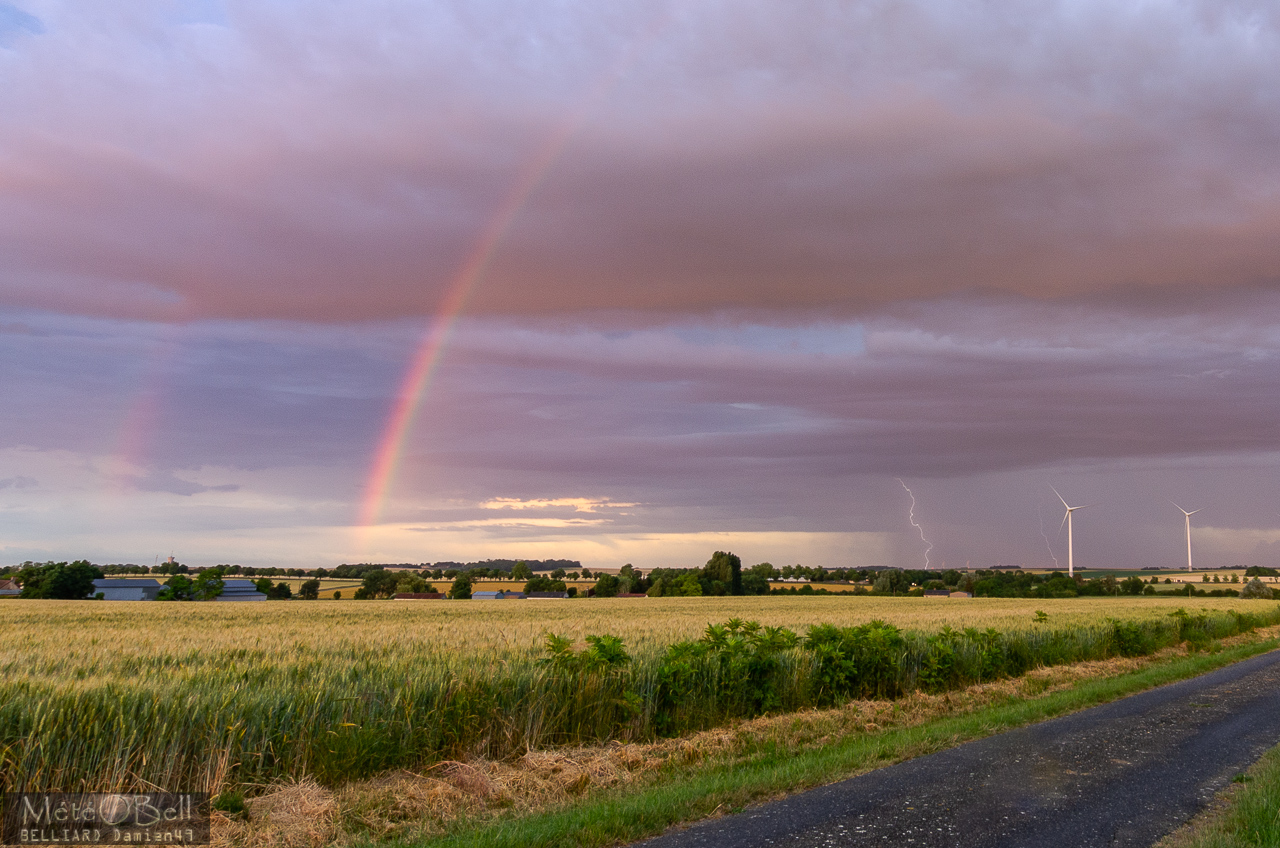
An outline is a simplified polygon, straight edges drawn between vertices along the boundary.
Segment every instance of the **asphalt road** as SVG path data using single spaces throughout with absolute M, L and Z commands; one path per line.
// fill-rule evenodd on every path
M 911 848 L 1085 848 L 1128 846 L 1146 848 L 1196 814 L 1218 791 L 1280 741 L 1280 651 L 1273 651 L 1199 677 L 1133 695 L 1112 703 L 976 741 L 693 826 L 636 844 L 635 848 L 829 848 L 876 846 Z

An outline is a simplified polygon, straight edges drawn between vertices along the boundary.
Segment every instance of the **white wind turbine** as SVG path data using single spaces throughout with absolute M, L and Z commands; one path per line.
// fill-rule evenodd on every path
M 1188 572 L 1192 571 L 1191 537 L 1190 522 L 1190 516 L 1202 510 L 1199 509 L 1192 511 L 1187 511 L 1175 503 L 1170 501 L 1176 507 L 1184 514 L 1185 519 L 1188 563 Z
M 1051 486 L 1051 488 L 1063 504 L 1066 510 L 1063 521 L 1067 528 L 1068 532 L 1068 573 L 1070 577 L 1074 577 L 1073 560 L 1072 514 L 1075 510 L 1086 508 L 1095 504 L 1077 506 L 1073 507 L 1069 505 L 1056 489 Z

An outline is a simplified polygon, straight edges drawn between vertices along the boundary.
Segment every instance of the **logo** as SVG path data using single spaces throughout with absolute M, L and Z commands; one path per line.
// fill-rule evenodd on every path
M 158 793 L 8 793 L 3 796 L 3 821 L 0 827 L 0 842 L 6 845 L 129 845 L 142 844 L 207 845 L 210 841 L 208 793 Z

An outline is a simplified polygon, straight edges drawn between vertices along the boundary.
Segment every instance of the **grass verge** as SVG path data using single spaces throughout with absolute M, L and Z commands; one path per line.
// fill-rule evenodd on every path
M 1273 848 L 1280 845 L 1280 747 L 1275 747 L 1245 773 L 1237 777 L 1235 782 L 1219 796 L 1206 812 L 1194 819 L 1183 828 L 1158 843 L 1154 848 Z
M 1089 707 L 1170 682 L 1193 677 L 1277 647 L 1276 638 L 1238 644 L 1214 654 L 1194 654 L 1118 676 L 1085 681 L 1069 689 L 1035 697 L 1017 697 L 961 715 L 919 725 L 834 739 L 828 744 L 802 751 L 766 743 L 728 758 L 707 760 L 689 767 L 669 766 L 649 783 L 600 793 L 552 810 L 518 813 L 478 821 L 461 818 L 449 824 L 449 832 L 439 837 L 365 842 L 442 848 L 531 848 L 535 846 L 606 846 L 656 835 L 672 826 L 739 810 L 749 805 L 838 780 L 995 733 Z M 1274 841 L 1244 844 L 1278 844 Z

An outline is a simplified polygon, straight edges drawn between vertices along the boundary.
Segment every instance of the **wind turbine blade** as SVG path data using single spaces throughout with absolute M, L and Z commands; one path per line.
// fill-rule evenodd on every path
M 1056 496 L 1058 496 L 1060 501 L 1063 503 L 1064 507 L 1070 508 L 1066 501 L 1061 495 L 1055 488 L 1051 486 L 1051 490 L 1053 490 Z
M 1197 513 L 1203 509 L 1203 508 L 1188 512 L 1186 514 L 1188 517 Z
M 1067 520 L 1070 514 L 1071 509 L 1068 509 L 1060 525 L 1059 532 L 1059 536 L 1062 529 L 1065 525 Z
M 1072 508 L 1075 509 L 1082 509 L 1087 508 L 1098 505 L 1098 503 L 1091 503 L 1093 504 L 1088 504 Z
M 1169 500 L 1169 502 L 1181 511 L 1185 513 L 1186 513 L 1186 510 L 1185 510 L 1179 505 L 1171 500 Z

